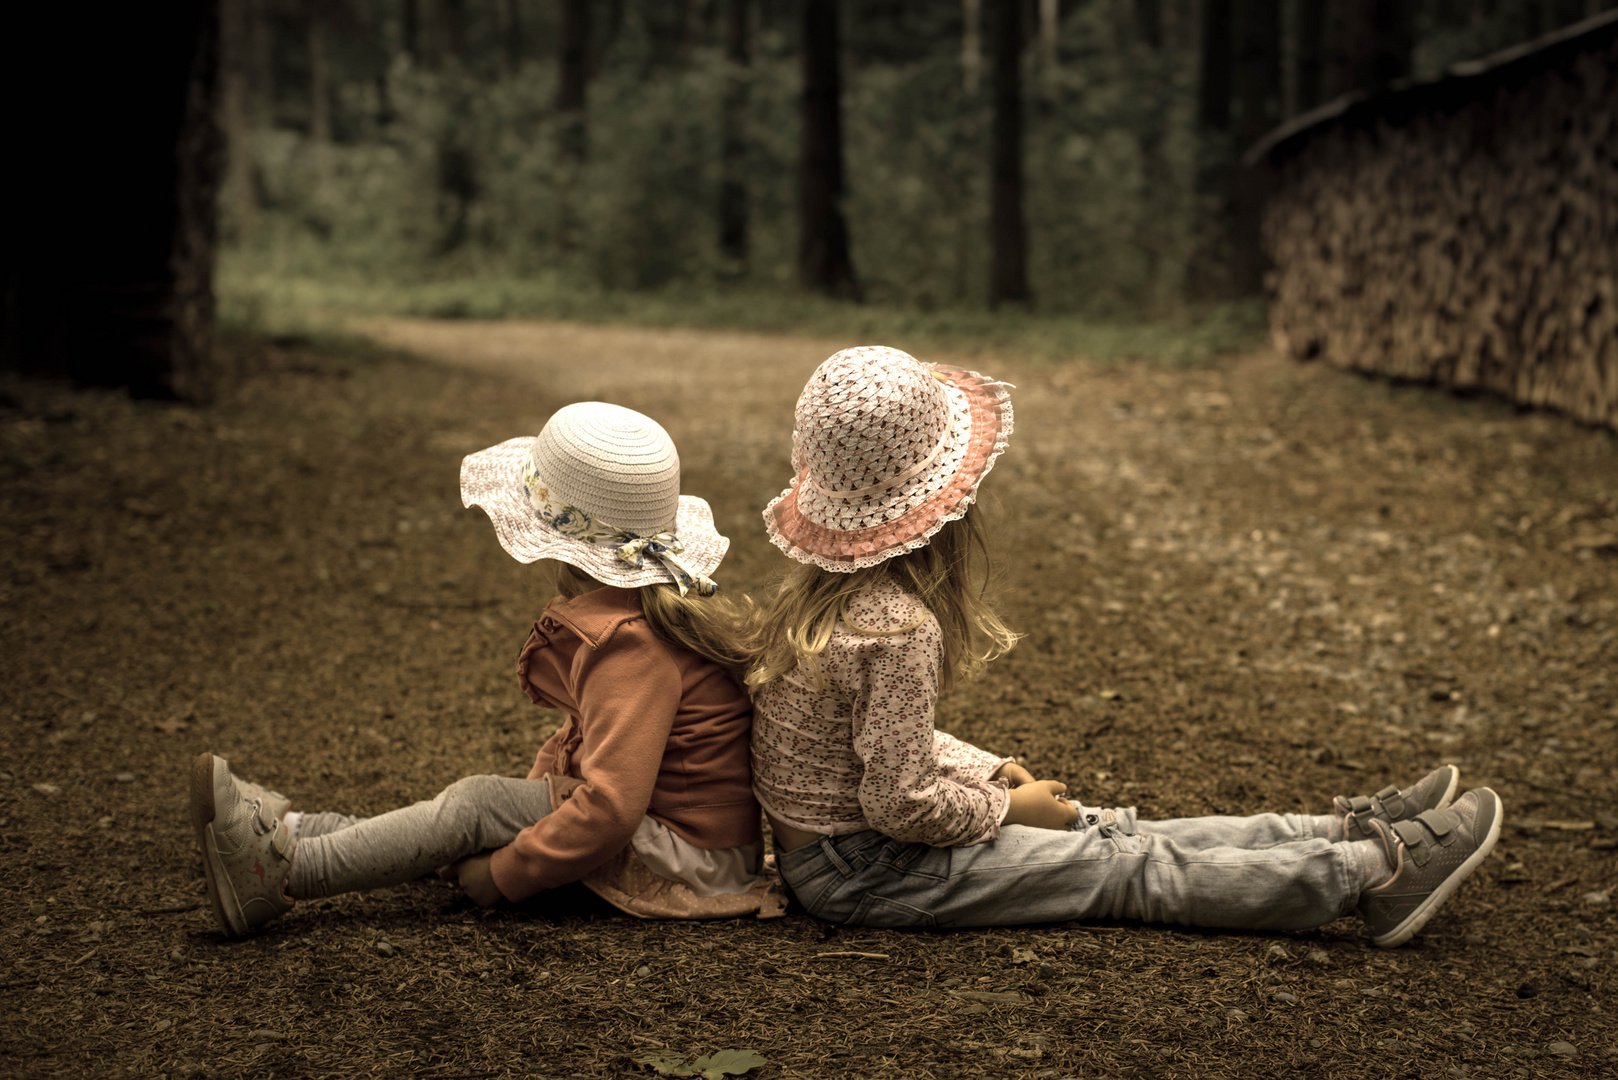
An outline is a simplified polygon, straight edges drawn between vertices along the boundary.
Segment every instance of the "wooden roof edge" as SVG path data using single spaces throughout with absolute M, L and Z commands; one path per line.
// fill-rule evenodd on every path
M 1436 77 L 1399 79 L 1383 89 L 1353 91 L 1297 116 L 1267 133 L 1242 154 L 1241 165 L 1252 168 L 1289 143 L 1300 142 L 1317 129 L 1324 128 L 1351 113 L 1376 115 L 1389 105 L 1408 102 L 1425 94 L 1463 92 L 1470 86 L 1483 84 L 1489 77 L 1501 75 L 1505 69 L 1530 61 L 1566 43 L 1607 32 L 1618 33 L 1618 8 L 1590 17 L 1527 42 L 1472 60 L 1457 62 Z

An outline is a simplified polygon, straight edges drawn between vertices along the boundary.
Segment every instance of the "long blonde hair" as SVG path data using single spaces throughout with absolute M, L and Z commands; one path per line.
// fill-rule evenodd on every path
M 746 643 L 758 636 L 754 628 L 761 618 L 758 606 L 745 594 L 739 601 L 724 593 L 701 598 L 694 591 L 683 597 L 674 583 L 661 583 L 638 588 L 642 610 L 649 627 L 663 642 L 695 653 L 723 666 L 740 684 L 754 657 Z M 601 582 L 569 564 L 547 558 L 539 565 L 558 595 L 571 599 L 604 586 Z
M 868 568 L 843 573 L 805 564 L 794 565 L 781 580 L 772 603 L 759 620 L 742 629 L 750 634 L 740 651 L 752 655 L 745 684 L 753 691 L 800 668 L 812 679 L 819 680 L 821 656 L 839 622 L 858 633 L 881 636 L 909 633 L 920 621 L 892 630 L 878 631 L 860 627 L 847 618 L 854 597 L 873 583 L 890 580 L 920 600 L 939 622 L 943 638 L 941 684 L 945 687 L 978 674 L 986 663 L 1009 650 L 1021 636 L 1005 626 L 986 593 L 993 573 L 988 548 L 975 508 L 969 508 L 965 516 L 945 525 L 925 546 Z

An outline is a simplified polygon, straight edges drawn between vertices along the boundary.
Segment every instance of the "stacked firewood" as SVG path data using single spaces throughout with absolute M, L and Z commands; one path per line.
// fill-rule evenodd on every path
M 1521 404 L 1559 409 L 1588 422 L 1618 426 L 1618 35 L 1609 28 L 1438 81 L 1363 99 L 1262 146 L 1277 180 L 1265 217 L 1264 238 L 1273 267 L 1268 278 L 1271 326 L 1278 346 L 1298 359 L 1320 358 L 1345 368 L 1505 396 Z

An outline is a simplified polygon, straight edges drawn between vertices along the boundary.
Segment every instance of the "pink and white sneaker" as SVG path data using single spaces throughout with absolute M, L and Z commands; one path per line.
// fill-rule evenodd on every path
M 246 800 L 225 759 L 205 752 L 194 760 L 190 777 L 192 819 L 204 867 L 212 907 L 222 929 L 230 937 L 243 937 L 288 911 L 294 903 L 284 892 L 296 841 L 262 796 Z

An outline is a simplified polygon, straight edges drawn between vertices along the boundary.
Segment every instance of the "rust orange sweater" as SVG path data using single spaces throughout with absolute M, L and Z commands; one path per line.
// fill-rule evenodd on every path
M 750 786 L 749 745 L 752 711 L 747 695 L 718 664 L 656 638 L 641 612 L 639 590 L 604 587 L 571 599 L 557 597 L 547 604 L 518 658 L 517 671 L 522 688 L 536 704 L 567 710 L 567 723 L 539 750 L 529 778 L 564 774 L 584 781 L 566 802 L 493 854 L 491 868 L 495 883 L 509 900 L 521 900 L 544 889 L 581 879 L 625 847 L 647 814 L 698 847 L 721 850 L 760 840 L 760 812 Z

